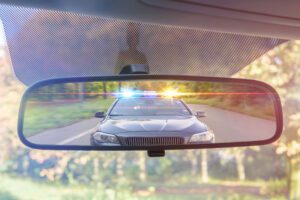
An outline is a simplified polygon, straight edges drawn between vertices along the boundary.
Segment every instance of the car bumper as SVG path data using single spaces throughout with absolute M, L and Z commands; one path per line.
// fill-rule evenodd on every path
M 189 143 L 190 137 L 126 137 L 122 137 L 118 136 L 118 141 L 119 139 L 120 144 L 99 142 L 92 138 L 91 139 L 91 145 L 94 146 L 160 146 L 167 145 L 165 146 L 180 145 L 190 145 L 205 144 L 209 144 L 214 143 L 214 139 L 209 141 L 204 141 Z

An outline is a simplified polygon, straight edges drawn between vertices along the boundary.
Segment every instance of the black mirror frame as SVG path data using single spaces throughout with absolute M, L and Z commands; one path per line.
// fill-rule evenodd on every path
M 278 139 L 281 135 L 283 128 L 283 120 L 281 102 L 277 91 L 267 84 L 259 81 L 246 79 L 228 78 L 210 77 L 190 76 L 168 75 L 121 75 L 119 76 L 86 77 L 79 77 L 63 78 L 44 80 L 36 83 L 27 89 L 23 95 L 19 111 L 18 126 L 18 135 L 23 144 L 31 148 L 46 150 L 81 150 L 85 151 L 96 150 L 118 151 L 137 150 L 155 151 L 185 149 L 203 149 L 233 147 L 238 147 L 262 145 L 270 144 Z M 161 80 L 196 81 L 204 81 L 230 83 L 239 83 L 255 85 L 255 86 L 260 87 L 272 94 L 276 120 L 276 133 L 270 138 L 265 140 L 241 142 L 224 143 L 204 144 L 182 145 L 173 145 L 161 147 L 157 146 L 134 147 L 122 146 L 85 146 L 71 145 L 67 146 L 57 145 L 45 145 L 30 143 L 25 137 L 23 133 L 23 126 L 26 103 L 28 97 L 31 91 L 37 88 L 51 84 L 74 82 L 108 81 L 129 81 L 131 80 Z

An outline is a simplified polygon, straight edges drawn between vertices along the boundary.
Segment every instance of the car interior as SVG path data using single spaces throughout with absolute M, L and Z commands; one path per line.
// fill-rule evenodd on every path
M 280 199 L 296 200 L 300 199 L 300 49 L 300 1 L 263 0 L 259 1 L 239 0 L 113 0 L 55 0 L 51 1 L 21 0 L 0 0 L 0 118 L 1 122 L 0 133 L 0 199 L 123 199 L 159 199 L 197 199 L 222 200 Z

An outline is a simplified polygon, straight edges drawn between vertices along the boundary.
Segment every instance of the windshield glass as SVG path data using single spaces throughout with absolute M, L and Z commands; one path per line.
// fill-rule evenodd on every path
M 112 109 L 110 113 L 111 116 L 176 116 L 180 116 L 185 115 L 183 116 L 191 115 L 191 114 L 184 104 L 179 100 L 175 99 L 151 98 L 132 98 L 128 99 L 124 98 L 126 99 L 119 99 L 116 103 Z
M 204 30 L 173 26 L 133 22 L 124 20 L 83 15 L 71 13 L 23 8 L 22 9 L 2 6 L 0 10 L 0 17 L 5 27 L 7 39 L 15 73 L 17 77 L 28 85 L 32 84 L 37 81 L 51 78 L 64 77 L 108 75 L 114 75 L 119 74 L 123 66 L 130 64 L 147 64 L 151 74 L 195 75 L 200 74 L 204 76 L 228 76 L 232 75 L 274 47 L 282 43 L 280 39 L 224 33 L 220 33 Z

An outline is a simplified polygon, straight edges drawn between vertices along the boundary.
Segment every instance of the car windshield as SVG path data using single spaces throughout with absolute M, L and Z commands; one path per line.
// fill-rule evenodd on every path
M 110 116 L 179 116 L 186 116 L 191 115 L 190 111 L 187 108 L 180 100 L 169 98 L 123 98 L 118 100 L 112 109 L 110 113 Z
M 122 20 L 39 9 L 32 9 L 21 7 L 11 7 L 0 5 L 0 18 L 4 26 L 0 25 L 0 152 L 0 199 L 93 199 L 126 200 L 130 199 L 155 200 L 203 199 L 231 200 L 300 199 L 300 67 L 300 41 L 287 42 L 277 38 L 268 38 L 253 34 L 249 36 L 165 25 L 138 23 Z M 280 95 L 283 107 L 285 128 L 280 140 L 273 144 L 261 146 L 220 149 L 182 150 L 166 151 L 165 158 L 148 158 L 147 152 L 137 151 L 118 152 L 70 151 L 44 151 L 26 148 L 17 137 L 17 123 L 19 104 L 26 87 L 23 83 L 30 85 L 38 81 L 51 78 L 87 76 L 105 76 L 116 75 L 122 64 L 149 64 L 150 74 L 211 76 L 253 79 L 266 82 L 274 87 Z M 49 110 L 55 111 L 62 102 L 57 101 L 54 105 L 48 105 L 46 110 L 36 110 L 31 114 L 36 117 L 45 116 Z M 73 117 L 72 113 L 64 110 L 57 121 L 50 125 L 57 125 L 69 117 Z M 93 102 L 101 112 L 111 105 L 111 99 L 106 99 L 103 104 Z M 122 99 L 131 106 L 130 113 L 119 112 L 110 114 L 135 114 L 133 99 Z M 77 107 L 91 108 L 78 102 L 67 109 L 78 113 Z M 232 123 L 232 130 L 240 126 L 234 118 L 228 118 Z M 213 124 L 224 124 L 223 118 L 213 118 Z M 82 130 L 82 125 L 72 128 L 74 132 Z M 84 124 L 89 116 L 82 113 Z M 81 136 L 86 136 L 87 132 L 79 132 Z M 244 108 L 250 108 L 244 101 Z M 232 104 L 232 109 L 236 109 L 236 104 Z M 215 101 L 207 102 L 214 106 Z M 97 124 L 100 119 L 94 119 Z

